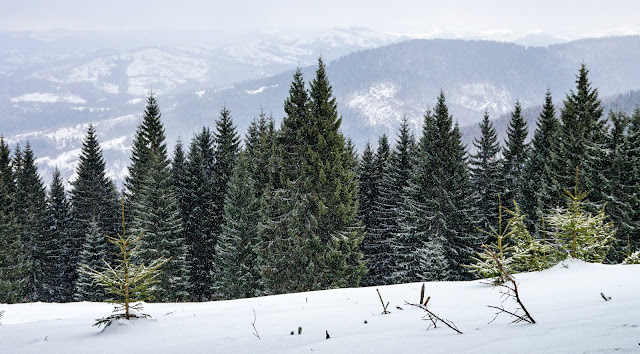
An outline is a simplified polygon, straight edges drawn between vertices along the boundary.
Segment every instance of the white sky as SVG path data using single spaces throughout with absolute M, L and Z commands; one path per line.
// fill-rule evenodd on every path
M 262 29 L 310 29 L 334 27 L 364 26 L 381 31 L 399 33 L 455 33 L 463 35 L 479 35 L 543 33 L 572 39 L 610 34 L 640 34 L 640 0 L 458 0 L 358 0 L 354 1 L 344 0 L 102 0 L 0 0 L 0 31 L 15 30 L 47 30 L 51 29 L 92 30 L 185 29 L 227 29 L 231 31 Z

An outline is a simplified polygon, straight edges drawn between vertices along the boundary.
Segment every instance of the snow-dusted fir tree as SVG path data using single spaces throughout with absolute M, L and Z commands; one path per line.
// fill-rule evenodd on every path
M 31 266 L 27 272 L 28 276 L 28 283 L 25 290 L 25 296 L 28 301 L 36 301 L 46 298 L 49 291 L 46 287 L 48 275 L 46 257 L 48 242 L 46 234 L 47 229 L 46 204 L 46 194 L 44 185 L 38 173 L 34 155 L 28 142 L 22 152 L 17 147 L 15 155 L 15 177 L 16 181 L 15 200 L 15 215 L 18 221 L 24 256 Z
M 401 276 L 403 269 L 400 265 L 399 261 L 405 253 L 406 244 L 397 237 L 400 231 L 400 220 L 403 215 L 402 207 L 406 194 L 409 178 L 414 165 L 415 152 L 416 148 L 415 138 L 410 130 L 408 120 L 404 117 L 400 126 L 395 145 L 390 157 L 390 165 L 386 174 L 382 176 L 381 196 L 375 206 L 379 211 L 381 238 L 390 241 L 389 255 L 386 260 L 389 265 L 389 272 L 384 280 L 384 284 L 391 284 L 402 281 Z
M 475 193 L 474 202 L 479 218 L 476 222 L 479 228 L 483 230 L 489 230 L 489 227 L 494 224 L 498 217 L 499 210 L 498 201 L 498 195 L 501 191 L 503 184 L 501 170 L 500 147 L 495 129 L 489 119 L 489 113 L 485 111 L 483 121 L 479 124 L 481 133 L 480 138 L 474 139 L 473 143 L 476 148 L 476 153 L 470 156 L 470 164 L 471 179 Z
M 547 244 L 546 235 L 541 234 L 542 238 L 538 238 L 531 234 L 527 228 L 526 223 L 526 215 L 522 213 L 518 204 L 514 200 L 512 209 L 507 211 L 510 216 L 508 226 L 513 246 L 511 258 L 511 268 L 517 272 L 523 272 L 540 271 L 545 269 L 556 262 L 554 251 L 550 243 Z
M 157 259 L 162 258 L 167 260 L 162 273 L 158 276 L 158 282 L 150 289 L 156 301 L 183 301 L 188 298 L 189 283 L 187 261 L 187 246 L 183 238 L 183 224 L 175 196 L 167 158 L 153 152 L 149 161 L 149 171 L 153 172 L 146 175 L 133 208 L 134 216 L 132 223 L 134 225 L 133 232 L 143 233 L 144 237 L 139 241 L 140 249 L 134 256 L 133 260 L 139 263 L 150 264 Z
M 23 252 L 23 247 L 16 218 L 14 212 L 14 205 L 13 201 L 15 188 L 14 175 L 11 163 L 10 148 L 5 144 L 4 139 L 0 137 L 0 303 L 12 303 L 24 301 L 25 287 L 28 279 L 27 277 L 29 264 Z
M 515 105 L 507 131 L 507 138 L 504 149 L 503 174 L 504 182 L 502 195 L 504 200 L 510 202 L 514 200 L 520 203 L 523 199 L 523 194 L 526 176 L 525 173 L 525 163 L 528 157 L 529 147 L 525 141 L 528 133 L 527 124 L 522 114 L 520 102 L 518 100 Z
M 99 269 L 105 265 L 105 262 L 110 262 L 110 259 L 106 241 L 106 237 L 102 232 L 96 220 L 90 220 L 85 240 L 80 255 L 78 264 L 79 268 L 74 290 L 73 300 L 78 301 L 103 301 L 107 298 L 104 288 L 100 285 L 95 283 L 89 273 L 80 271 L 86 268 L 95 269 Z
M 135 262 L 148 264 L 160 257 L 168 260 L 158 282 L 151 290 L 157 301 L 187 300 L 189 285 L 188 281 L 187 248 L 183 238 L 183 222 L 176 196 L 165 140 L 165 135 L 159 107 L 154 96 L 150 94 L 143 119 L 136 133 L 131 159 L 130 174 L 126 181 L 128 206 L 129 206 L 132 229 L 133 233 L 144 233 L 145 237 L 140 240 L 140 251 L 135 254 Z
M 106 170 L 101 148 L 97 139 L 95 128 L 90 124 L 84 139 L 76 171 L 77 178 L 71 184 L 70 198 L 73 223 L 70 244 L 69 261 L 76 266 L 76 271 L 71 275 L 75 284 L 78 276 L 77 268 L 80 264 L 80 257 L 87 243 L 99 242 L 95 240 L 88 241 L 87 237 L 91 234 L 91 228 L 95 228 L 94 236 L 108 234 L 113 234 L 117 233 L 118 215 L 117 211 L 118 205 L 117 194 L 114 184 L 106 175 Z M 105 238 L 101 237 L 99 246 L 89 248 L 98 249 L 103 253 L 96 256 L 98 260 L 103 258 L 109 260 L 111 256 L 111 250 Z M 90 293 L 79 293 L 80 298 L 87 296 L 91 297 Z M 74 294 L 74 299 L 78 298 Z
M 390 163 L 390 148 L 387 136 L 383 134 L 379 139 L 378 146 L 373 163 L 373 182 L 375 187 L 372 201 L 369 225 L 365 224 L 365 228 L 366 234 L 362 243 L 362 248 L 367 265 L 368 273 L 362 278 L 362 286 L 380 285 L 385 283 L 391 272 L 390 263 L 391 239 L 382 224 L 382 220 L 386 211 L 383 206 L 382 193 L 383 189 L 388 188 L 383 177 L 389 175 Z
M 209 128 L 204 128 L 201 132 L 195 135 L 191 142 L 186 166 L 185 209 L 181 214 L 185 216 L 184 225 L 188 250 L 189 282 L 191 286 L 190 299 L 204 301 L 212 298 L 212 275 L 216 241 L 215 228 L 213 221 L 215 192 L 214 165 L 215 160 L 214 151 L 214 138 Z
M 59 170 L 56 168 L 53 173 L 53 177 L 49 190 L 47 201 L 47 215 L 49 228 L 47 232 L 48 237 L 43 266 L 49 275 L 45 286 L 48 291 L 49 298 L 42 301 L 66 302 L 72 300 L 74 285 L 74 275 L 76 265 L 72 261 L 72 255 L 69 253 L 74 252 L 72 242 L 72 223 L 70 203 L 67 199 L 62 178 Z
M 536 234 L 540 233 L 539 227 L 541 218 L 548 210 L 563 204 L 562 196 L 556 181 L 558 158 L 560 124 L 556 116 L 551 93 L 548 89 L 546 94 L 545 101 L 537 123 L 533 138 L 530 144 L 530 155 L 525 168 L 526 179 L 523 194 L 522 207 L 536 229 Z
M 260 272 L 258 256 L 259 239 L 257 230 L 260 220 L 260 209 L 261 201 L 257 196 L 255 183 L 249 170 L 250 162 L 245 150 L 238 158 L 228 187 L 222 229 L 216 248 L 216 264 L 217 272 L 214 279 L 215 293 L 218 298 L 230 299 L 260 296 L 263 292 L 262 276 Z
M 608 119 L 611 125 L 605 144 L 608 157 L 605 174 L 607 182 L 604 196 L 606 203 L 605 212 L 610 216 L 616 230 L 616 239 L 613 245 L 612 251 L 608 253 L 608 260 L 614 262 L 620 262 L 628 255 L 631 244 L 631 235 L 633 235 L 634 247 L 637 242 L 638 224 L 638 210 L 640 203 L 638 197 L 639 187 L 639 170 L 638 166 L 640 154 L 638 140 L 638 122 L 632 122 L 639 117 L 629 117 L 625 114 L 620 112 L 610 112 Z
M 376 200 L 378 182 L 375 178 L 375 166 L 374 161 L 375 157 L 374 152 L 369 141 L 367 143 L 360 159 L 359 158 L 358 171 L 359 189 L 358 193 L 359 201 L 359 215 L 363 223 L 364 228 L 367 233 L 373 225 L 373 221 L 372 217 L 374 201 Z
M 606 185 L 598 185 L 602 180 L 602 170 L 607 164 L 602 165 L 603 152 L 602 147 L 604 132 L 603 109 L 601 102 L 598 96 L 598 90 L 591 87 L 588 77 L 588 71 L 585 64 L 582 64 L 579 73 L 576 77 L 576 89 L 571 91 L 563 102 L 563 106 L 561 110 L 560 146 L 556 167 L 558 188 L 560 190 L 575 183 L 575 172 L 577 167 L 579 172 L 579 184 L 591 192 L 590 202 L 592 211 L 596 210 L 598 205 L 602 203 L 602 189 Z
M 458 126 L 453 124 L 453 118 L 449 115 L 443 92 L 441 92 L 433 114 L 427 112 L 418 149 L 416 166 L 410 178 L 401 231 L 398 236 L 407 244 L 414 245 L 416 251 L 409 250 L 404 261 L 407 274 L 406 281 L 443 279 L 452 280 L 465 279 L 471 277 L 461 265 L 466 264 L 479 246 L 478 237 L 474 223 L 475 211 L 472 201 L 473 193 L 467 163 L 466 149 L 461 141 L 461 136 Z

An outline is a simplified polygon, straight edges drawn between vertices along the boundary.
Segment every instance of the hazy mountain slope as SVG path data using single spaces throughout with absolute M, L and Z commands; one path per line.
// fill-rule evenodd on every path
M 391 42 L 399 38 L 359 29 L 333 31 L 310 38 L 276 42 L 265 41 L 229 43 L 213 49 L 207 46 L 145 47 L 123 50 L 94 50 L 80 58 L 66 56 L 53 66 L 48 56 L 0 76 L 0 132 L 12 143 L 29 140 L 34 147 L 46 180 L 55 165 L 64 159 L 63 173 L 70 178 L 84 128 L 88 122 L 104 122 L 104 128 L 98 127 L 99 139 L 109 144 L 107 161 L 114 177 L 120 177 L 126 170 L 130 140 L 144 106 L 145 94 L 150 87 L 157 93 L 170 145 L 179 137 L 187 144 L 193 133 L 204 125 L 211 126 L 223 106 L 229 108 L 242 134 L 251 120 L 263 109 L 279 121 L 284 114 L 282 106 L 296 65 L 302 66 L 305 78 L 312 80 L 318 55 L 321 51 L 328 64 L 327 70 L 343 117 L 343 131 L 361 148 L 367 140 L 375 141 L 382 132 L 394 135 L 403 114 L 408 117 L 416 129 L 420 127 L 425 110 L 434 105 L 439 91 L 444 90 L 452 115 L 462 125 L 473 125 L 480 120 L 485 109 L 495 118 L 510 112 L 518 98 L 525 107 L 540 106 L 549 87 L 558 103 L 575 85 L 575 76 L 582 62 L 587 63 L 593 85 L 599 89 L 602 98 L 640 88 L 640 71 L 635 63 L 640 55 L 640 36 L 618 37 L 583 40 L 545 47 L 525 47 L 518 44 L 484 41 L 442 40 L 411 40 L 372 49 L 363 49 Z M 258 78 L 238 83 L 232 78 Z M 286 69 L 280 75 L 263 77 Z

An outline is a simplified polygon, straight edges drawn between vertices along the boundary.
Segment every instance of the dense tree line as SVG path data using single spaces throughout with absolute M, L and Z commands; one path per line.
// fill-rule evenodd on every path
M 364 286 L 414 281 L 471 279 L 475 274 L 467 267 L 482 245 L 493 242 L 491 234 L 479 230 L 518 228 L 520 240 L 512 247 L 529 247 L 527 253 L 542 251 L 546 217 L 558 224 L 565 201 L 564 190 L 577 186 L 591 192 L 576 211 L 608 214 L 617 237 L 606 253 L 607 262 L 620 262 L 640 248 L 640 108 L 630 116 L 620 112 L 603 113 L 596 88 L 592 88 L 584 64 L 577 75 L 576 88 L 565 97 L 558 116 L 549 91 L 530 143 L 526 141 L 529 129 L 516 102 L 505 141 L 501 146 L 487 112 L 480 124 L 481 134 L 474 142 L 473 154 L 462 144 L 460 131 L 449 112 L 443 92 L 433 110 L 426 111 L 419 136 L 413 135 L 405 118 L 394 138 L 380 137 L 375 151 L 369 143 L 359 157 L 340 130 L 341 117 L 321 58 L 314 79 L 307 85 L 299 69 L 294 75 L 280 128 L 262 112 L 250 125 L 242 145 L 230 111 L 223 107 L 212 131 L 205 126 L 185 147 L 179 140 L 170 158 L 159 107 L 153 94 L 149 96 L 142 120 L 134 136 L 128 176 L 120 193 L 105 172 L 105 164 L 95 128 L 88 125 L 74 179 L 68 192 L 57 169 L 47 192 L 39 175 L 30 145 L 10 147 L 0 137 L 0 302 L 43 301 L 103 301 L 108 295 L 78 268 L 84 264 L 96 270 L 113 261 L 114 250 L 104 235 L 115 236 L 121 228 L 119 202 L 124 199 L 127 229 L 144 235 L 136 261 L 149 264 L 158 258 L 169 259 L 151 292 L 157 301 L 212 300 L 351 286 Z M 501 205 L 511 209 L 511 219 L 498 226 Z M 523 265 L 531 259 L 518 258 Z

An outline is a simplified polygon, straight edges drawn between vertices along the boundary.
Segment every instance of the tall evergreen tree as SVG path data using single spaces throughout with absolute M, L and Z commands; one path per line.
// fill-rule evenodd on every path
M 548 89 L 546 94 L 545 101 L 539 117 L 531 144 L 530 156 L 526 164 L 526 180 L 522 204 L 523 209 L 537 229 L 539 227 L 538 222 L 542 216 L 553 208 L 561 206 L 563 202 L 562 190 L 558 190 L 556 178 L 559 148 L 559 135 L 560 123 L 556 116 L 551 93 Z
M 23 301 L 28 280 L 27 276 L 29 267 L 29 263 L 25 256 L 16 217 L 14 213 L 15 182 L 14 177 L 14 173 L 11 162 L 11 154 L 9 146 L 5 144 L 4 139 L 0 136 L 0 303 L 13 303 Z
M 143 116 L 143 120 L 137 129 L 132 144 L 131 159 L 131 163 L 128 170 L 129 173 L 125 180 L 127 203 L 132 206 L 140 189 L 142 188 L 151 163 L 151 155 L 152 151 L 162 156 L 167 156 L 164 128 L 161 121 L 161 113 L 154 94 L 150 92 Z
M 558 172 L 558 190 L 568 188 L 575 184 L 575 172 L 577 166 L 579 173 L 579 184 L 591 192 L 589 200 L 593 204 L 600 204 L 602 200 L 602 193 L 598 184 L 601 180 L 601 171 L 604 166 L 600 166 L 602 155 L 601 151 L 604 135 L 603 108 L 599 99 L 597 89 L 591 87 L 588 77 L 588 71 L 585 64 L 582 64 L 579 73 L 576 77 L 576 91 L 572 90 L 567 96 L 563 103 L 563 107 L 561 111 L 560 145 L 557 168 Z
M 208 128 L 203 128 L 202 132 L 195 135 L 191 143 L 188 155 L 188 161 L 186 165 L 186 210 L 183 210 L 185 232 L 187 237 L 189 276 L 191 287 L 191 299 L 201 301 L 211 300 L 212 296 L 212 276 L 216 242 L 215 225 L 212 217 L 215 213 L 215 192 L 214 167 L 215 162 L 214 137 Z
M 505 143 L 503 168 L 504 188 L 504 200 L 511 204 L 512 199 L 518 203 L 522 203 L 524 187 L 526 178 L 525 171 L 525 164 L 528 157 L 529 149 L 526 139 L 528 133 L 527 124 L 522 115 L 520 102 L 518 100 L 515 105 L 507 131 L 507 139 Z
M 622 112 L 609 112 L 609 119 L 611 128 L 607 135 L 606 150 L 608 154 L 608 163 L 605 177 L 608 182 L 606 188 L 604 197 L 606 202 L 606 214 L 610 217 L 616 231 L 616 238 L 607 256 L 608 260 L 614 262 L 621 262 L 633 252 L 631 241 L 633 235 L 634 243 L 637 243 L 638 225 L 638 210 L 640 206 L 638 194 L 638 162 L 638 144 L 632 140 L 638 140 L 637 123 L 632 124 L 632 119 Z M 635 115 L 639 115 L 637 109 Z M 640 118 L 635 116 L 633 120 Z
M 376 198 L 377 190 L 377 182 L 375 179 L 375 165 L 374 161 L 375 157 L 374 153 L 369 142 L 367 142 L 358 166 L 359 194 L 359 212 L 365 231 L 368 232 L 373 226 L 373 205 Z
M 476 193 L 475 202 L 475 206 L 478 211 L 479 219 L 477 223 L 480 229 L 488 231 L 498 218 L 499 209 L 498 196 L 504 183 L 501 180 L 501 162 L 500 155 L 501 149 L 497 139 L 497 135 L 492 123 L 489 120 L 489 113 L 485 111 L 483 121 L 479 124 L 482 136 L 478 139 L 474 139 L 473 143 L 476 149 L 476 153 L 470 157 L 470 162 L 471 180 Z
M 44 284 L 46 290 L 48 290 L 48 296 L 43 299 L 45 301 L 66 302 L 72 300 L 74 285 L 75 264 L 72 261 L 73 256 L 70 252 L 74 252 L 72 241 L 72 224 L 70 203 L 67 199 L 62 178 L 59 170 L 56 168 L 53 173 L 53 176 L 49 191 L 47 202 L 47 215 L 48 221 L 47 240 L 44 251 L 43 270 L 49 275 Z
M 400 221 L 403 216 L 403 202 L 408 197 L 407 193 L 409 180 L 415 164 L 416 143 L 414 135 L 410 131 L 408 122 L 405 116 L 402 122 L 398 134 L 396 144 L 390 156 L 390 166 L 386 174 L 382 176 L 382 182 L 380 190 L 380 198 L 375 207 L 379 212 L 381 238 L 390 242 L 389 256 L 385 260 L 388 265 L 388 272 L 385 276 L 384 284 L 391 284 L 402 280 L 403 270 L 401 266 L 406 249 L 406 245 L 400 237 Z
M 48 278 L 51 274 L 47 273 L 46 251 L 47 247 L 47 220 L 45 211 L 46 205 L 46 194 L 44 185 L 38 173 L 33 152 L 28 142 L 24 151 L 15 152 L 19 159 L 16 163 L 16 197 L 15 201 L 16 213 L 20 227 L 20 235 L 23 245 L 23 251 L 26 258 L 31 264 L 28 274 L 28 283 L 25 295 L 29 302 L 48 298 L 49 289 L 46 288 Z
M 165 301 L 186 300 L 188 295 L 188 270 L 186 258 L 187 249 L 183 237 L 183 225 L 181 211 L 178 204 L 165 141 L 165 134 L 160 111 L 154 96 L 150 93 L 145 111 L 143 121 L 138 128 L 134 141 L 129 177 L 125 180 L 129 193 L 129 205 L 131 209 L 132 229 L 134 233 L 141 233 L 145 236 L 140 241 L 140 252 L 136 252 L 135 261 L 144 264 L 150 264 L 160 258 L 168 260 L 159 276 L 159 281 L 151 288 L 152 294 L 156 300 Z
M 478 242 L 473 217 L 475 213 L 472 203 L 472 190 L 467 163 L 466 149 L 461 141 L 461 136 L 458 126 L 453 124 L 453 118 L 449 115 L 443 92 L 441 93 L 433 114 L 427 112 L 419 146 L 417 163 L 410 180 L 405 205 L 406 216 L 402 221 L 403 225 L 401 235 L 406 241 L 414 244 L 411 257 L 405 268 L 407 281 L 444 279 L 451 280 L 468 279 L 469 275 L 462 265 L 467 263 L 478 246 Z
M 259 265 L 258 254 L 259 241 L 257 229 L 260 221 L 260 200 L 257 196 L 256 186 L 249 168 L 250 162 L 245 150 L 238 158 L 227 192 L 224 213 L 224 221 L 221 234 L 216 245 L 217 265 L 219 273 L 215 282 L 216 292 L 220 297 L 229 299 L 260 296 L 263 291 L 262 278 Z
M 100 259 L 110 260 L 111 252 L 104 235 L 115 235 L 119 224 L 117 212 L 118 208 L 118 196 L 114 184 L 105 174 L 105 164 L 94 126 L 89 124 L 83 144 L 76 170 L 77 177 L 71 184 L 70 198 L 73 223 L 73 230 L 71 235 L 69 257 L 71 263 L 77 265 L 73 278 L 77 285 L 78 269 L 81 263 L 81 254 L 86 250 L 86 246 L 90 246 L 89 252 L 103 252 L 90 258 L 85 256 L 84 260 L 90 259 L 99 263 Z M 90 287 L 76 286 L 76 293 L 74 299 L 90 299 L 99 301 L 104 299 L 96 295 L 83 291 L 91 291 Z M 87 240 L 90 235 L 93 239 Z M 82 281 L 89 281 L 88 278 Z
M 364 267 L 359 246 L 363 237 L 357 215 L 358 206 L 357 199 L 357 181 L 352 167 L 354 162 L 340 129 L 342 119 L 338 116 L 336 100 L 332 92 L 323 61 L 319 58 L 315 79 L 311 82 L 309 91 L 310 133 L 306 146 L 310 151 L 310 162 L 305 172 L 310 178 L 308 179 L 312 202 L 312 210 L 317 213 L 318 228 L 317 233 L 324 245 L 319 255 L 324 258 L 322 272 L 325 279 L 325 287 L 346 286 L 358 285 L 364 272 Z
M 378 146 L 373 163 L 373 176 L 372 180 L 374 189 L 371 204 L 371 211 L 369 224 L 365 223 L 365 229 L 366 233 L 362 243 L 362 247 L 365 258 L 367 262 L 368 273 L 363 277 L 362 282 L 364 286 L 384 284 L 390 272 L 389 261 L 389 256 L 391 244 L 391 239 L 386 237 L 382 223 L 383 214 L 385 211 L 381 208 L 382 200 L 383 177 L 388 175 L 390 166 L 390 148 L 387 136 L 382 134 L 378 142 Z

